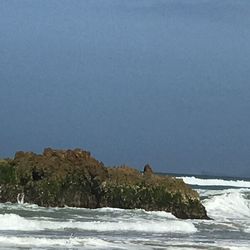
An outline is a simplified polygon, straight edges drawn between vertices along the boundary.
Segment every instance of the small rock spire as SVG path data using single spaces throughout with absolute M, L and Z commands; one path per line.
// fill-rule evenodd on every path
M 150 165 L 148 164 L 147 163 L 144 167 L 144 172 L 143 170 L 144 175 L 152 175 L 153 173 L 153 171 Z

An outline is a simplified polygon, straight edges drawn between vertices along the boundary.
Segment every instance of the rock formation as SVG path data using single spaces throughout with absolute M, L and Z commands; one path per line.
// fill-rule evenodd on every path
M 153 173 L 153 171 L 150 165 L 148 164 L 147 163 L 144 167 L 144 172 L 143 170 L 144 175 L 151 176 Z
M 54 150 L 47 147 L 41 155 L 30 152 L 17 152 L 14 159 L 0 160 L 0 202 L 17 202 L 17 197 L 24 196 L 24 202 L 33 203 L 43 206 L 56 206 L 60 207 L 67 206 L 91 208 L 108 207 L 112 207 L 129 209 L 140 208 L 147 210 L 160 210 L 170 212 L 179 218 L 188 219 L 186 218 L 208 219 L 205 209 L 201 203 L 197 192 L 193 190 L 182 181 L 173 177 L 154 175 L 151 167 L 147 164 L 144 169 L 144 174 L 135 169 L 124 166 L 111 168 L 106 167 L 100 162 L 93 158 L 89 152 L 78 149 L 72 150 Z

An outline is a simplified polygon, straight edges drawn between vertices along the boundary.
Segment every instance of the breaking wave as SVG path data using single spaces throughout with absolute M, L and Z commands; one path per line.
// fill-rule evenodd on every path
M 113 214 L 115 213 L 121 215 L 121 216 L 126 215 L 135 215 L 139 217 L 148 216 L 157 219 L 158 216 L 160 220 L 162 217 L 170 219 L 177 219 L 174 215 L 168 212 L 162 211 L 147 211 L 143 209 L 124 209 L 108 207 L 104 207 L 102 208 L 94 209 L 97 211 L 103 213 L 109 213 Z
M 51 246 L 62 247 L 63 249 L 68 248 L 70 248 L 70 250 L 72 246 L 77 247 L 82 246 L 90 248 L 95 247 L 93 248 L 99 247 L 103 249 L 104 247 L 107 248 L 111 249 L 115 247 L 116 249 L 120 247 L 115 244 L 101 239 L 95 238 L 81 238 L 73 237 L 61 239 L 42 238 L 38 237 L 16 237 L 12 236 L 8 237 L 4 236 L 0 236 L 0 245 L 15 246 L 30 247 L 28 246 L 37 247 L 53 247 Z
M 203 205 L 204 205 L 208 213 L 212 218 L 221 219 L 250 219 L 250 201 L 247 196 L 250 190 L 246 190 L 242 189 L 228 189 L 230 190 L 225 190 L 220 193 L 208 198 L 203 201 Z
M 191 185 L 206 186 L 218 186 L 235 187 L 250 188 L 250 181 L 238 180 L 232 180 L 214 179 L 204 179 L 193 177 L 195 176 L 189 177 L 186 176 L 182 177 L 178 177 L 176 178 L 182 179 L 187 184 Z
M 53 230 L 78 229 L 78 230 L 91 231 L 105 232 L 118 231 L 130 231 L 156 233 L 195 233 L 197 230 L 195 226 L 189 221 L 173 220 L 169 220 L 157 221 L 153 220 L 133 219 L 125 221 L 123 220 L 119 220 L 115 222 L 103 221 L 82 221 L 84 222 L 71 220 L 67 221 L 55 221 L 47 220 L 46 221 L 44 217 L 43 220 L 32 219 L 25 218 L 15 214 L 2 214 L 0 217 L 0 230 L 11 230 L 30 231 Z

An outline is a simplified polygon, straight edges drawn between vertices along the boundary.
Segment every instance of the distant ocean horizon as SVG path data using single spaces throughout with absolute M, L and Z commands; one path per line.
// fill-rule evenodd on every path
M 181 177 L 185 176 L 188 177 L 192 177 L 204 179 L 215 179 L 232 180 L 239 180 L 250 181 L 250 176 L 231 175 L 220 174 L 210 173 L 197 173 L 199 174 L 193 173 L 184 173 L 166 172 L 155 172 L 155 174 L 160 175 L 167 175 L 175 177 Z

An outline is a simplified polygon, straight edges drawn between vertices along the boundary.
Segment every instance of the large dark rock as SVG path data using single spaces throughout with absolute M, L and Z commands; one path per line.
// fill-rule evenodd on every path
M 194 191 L 181 180 L 166 176 L 160 176 L 154 175 L 151 167 L 146 165 L 143 173 L 129 167 L 107 168 L 100 162 L 93 158 L 89 152 L 78 149 L 72 150 L 54 150 L 47 147 L 41 155 L 30 152 L 17 152 L 14 159 L 4 160 L 0 160 L 0 202 L 17 202 L 17 198 L 24 194 L 24 202 L 33 203 L 43 206 L 70 206 L 91 208 L 106 207 L 113 207 L 130 209 L 137 208 L 141 208 L 147 210 L 160 210 L 170 212 L 180 218 L 187 218 L 208 219 L 205 209 L 202 205 L 199 198 L 198 193 Z

